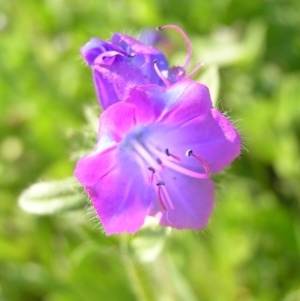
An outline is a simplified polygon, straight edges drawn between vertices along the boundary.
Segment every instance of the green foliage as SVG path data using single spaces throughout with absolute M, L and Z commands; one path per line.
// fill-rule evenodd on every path
M 244 1 L 232 0 L 202 0 L 176 1 L 143 0 L 63 1 L 54 0 L 34 1 L 0 0 L 0 95 L 0 301 L 27 301 L 170 300 L 207 301 L 240 300 L 247 301 L 300 300 L 300 78 L 300 2 L 295 0 Z M 215 105 L 230 116 L 243 136 L 244 153 L 217 181 L 217 199 L 214 213 L 208 228 L 200 232 L 176 231 L 154 226 L 150 223 L 136 235 L 105 236 L 97 217 L 87 206 L 88 202 L 80 188 L 71 180 L 50 184 L 54 181 L 72 176 L 75 160 L 93 147 L 98 110 L 90 71 L 80 58 L 78 49 L 92 36 L 108 38 L 114 30 L 135 35 L 144 27 L 153 27 L 174 22 L 183 27 L 191 38 L 193 49 L 193 66 L 199 61 L 206 64 L 194 78 L 202 81 L 210 87 Z M 184 43 L 175 33 L 165 31 L 175 43 L 174 49 L 165 50 L 172 63 L 180 64 L 185 56 Z M 40 213 L 61 212 L 56 215 L 33 215 L 19 209 L 17 198 L 25 190 L 21 200 L 21 205 L 29 211 L 33 204 L 39 203 Z M 44 183 L 29 189 L 25 189 L 37 181 Z M 63 207 L 57 207 L 56 199 L 63 199 Z M 81 209 L 68 212 L 76 207 Z

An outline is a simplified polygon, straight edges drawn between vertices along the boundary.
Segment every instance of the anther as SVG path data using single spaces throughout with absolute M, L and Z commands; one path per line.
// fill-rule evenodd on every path
M 160 204 L 164 211 L 167 211 L 167 208 L 163 200 L 161 192 L 161 186 L 163 186 L 166 184 L 162 181 L 158 181 L 157 184 L 158 188 L 157 195 L 158 193 L 158 197 Z
M 167 87 L 170 87 L 171 85 L 169 81 L 167 79 L 162 73 L 159 69 L 158 66 L 158 61 L 156 58 L 153 62 L 153 66 L 156 72 L 160 79 L 164 82 Z
M 147 169 L 151 171 L 150 181 L 149 179 L 150 184 L 153 184 L 154 177 L 155 171 L 156 170 L 152 167 L 150 167 Z
M 165 152 L 167 156 L 171 157 L 176 160 L 179 161 L 180 161 L 182 160 L 178 157 L 170 153 L 168 148 L 164 150 L 166 151 Z
M 160 165 L 162 165 L 162 163 L 161 159 L 157 158 L 156 157 L 156 162 Z
M 153 173 L 155 173 L 155 169 L 153 167 L 149 167 L 148 170 L 149 170 Z

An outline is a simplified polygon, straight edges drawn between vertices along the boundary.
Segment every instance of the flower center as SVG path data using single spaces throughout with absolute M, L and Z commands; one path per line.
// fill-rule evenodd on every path
M 136 133 L 127 138 L 125 147 L 131 150 L 131 153 L 142 170 L 148 185 L 157 185 L 157 192 L 158 200 L 163 210 L 174 209 L 171 199 L 168 192 L 168 182 L 164 181 L 164 172 L 168 169 L 186 176 L 201 179 L 206 179 L 210 177 L 210 169 L 204 160 L 190 149 L 187 150 L 185 154 L 177 153 L 174 148 L 174 152 L 167 148 L 163 148 L 146 141 L 145 137 L 139 133 Z M 192 170 L 185 166 L 189 164 L 183 160 L 185 157 L 198 159 L 194 162 L 200 162 L 205 173 Z

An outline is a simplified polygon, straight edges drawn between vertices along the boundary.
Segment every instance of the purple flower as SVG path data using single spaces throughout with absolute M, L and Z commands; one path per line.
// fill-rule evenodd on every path
M 128 97 L 121 102 L 109 106 L 100 117 L 98 141 L 93 152 L 78 161 L 75 171 L 75 175 L 85 188 L 90 197 L 108 235 L 123 232 L 135 233 L 143 224 L 146 216 L 150 215 L 156 217 L 160 224 L 180 229 L 200 229 L 206 226 L 213 209 L 214 199 L 214 183 L 210 178 L 210 174 L 219 172 L 232 162 L 240 153 L 240 136 L 226 117 L 221 114 L 218 110 L 213 108 L 207 87 L 188 79 L 184 79 L 174 84 L 163 87 L 156 85 L 133 86 L 128 92 Z
M 192 50 L 190 42 L 187 36 L 183 30 L 177 26 L 173 25 L 167 25 L 157 28 L 160 30 L 169 29 L 174 29 L 180 33 L 184 39 L 187 47 L 187 57 L 183 67 L 176 66 L 169 69 L 167 60 L 161 51 L 153 47 L 126 35 L 117 33 L 112 36 L 110 43 L 96 38 L 93 38 L 85 45 L 80 50 L 83 57 L 87 64 L 92 68 L 95 87 L 99 102 L 101 106 L 104 110 L 114 103 L 125 101 L 131 88 L 137 85 L 155 84 L 161 86 L 167 86 L 181 80 L 185 77 L 189 78 L 202 66 L 199 63 L 196 68 L 186 76 L 185 74 L 191 60 Z
M 142 85 L 151 83 L 161 85 L 164 83 L 154 69 L 153 62 L 157 60 L 157 65 L 161 72 L 167 72 L 168 68 L 168 62 L 164 55 L 158 50 L 151 46 L 142 43 L 127 35 L 117 33 L 112 36 L 110 43 L 93 37 L 86 45 L 81 48 L 81 53 L 87 64 L 92 67 L 95 87 L 96 91 L 101 107 L 105 109 L 116 102 L 123 101 L 128 95 L 130 88 L 136 85 Z

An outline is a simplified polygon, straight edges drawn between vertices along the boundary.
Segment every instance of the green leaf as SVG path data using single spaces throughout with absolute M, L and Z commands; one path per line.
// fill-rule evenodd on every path
M 27 189 L 20 195 L 19 200 L 19 206 L 24 210 L 28 212 L 40 215 L 45 215 L 61 213 L 74 210 L 79 209 L 83 207 L 87 204 L 87 198 L 85 194 L 80 190 L 80 184 L 73 178 L 67 178 L 59 181 L 43 182 L 34 184 Z

